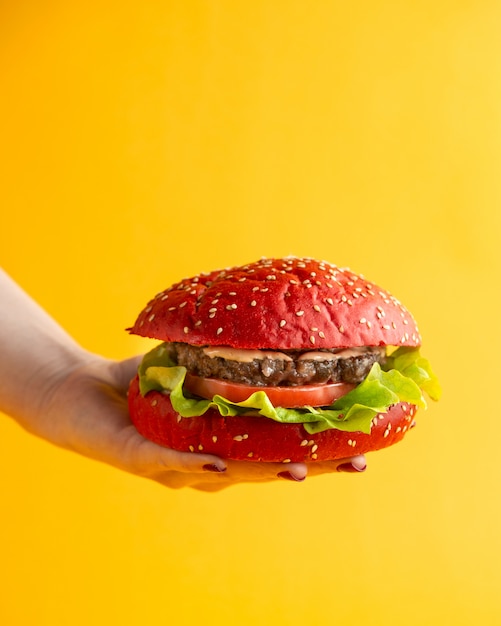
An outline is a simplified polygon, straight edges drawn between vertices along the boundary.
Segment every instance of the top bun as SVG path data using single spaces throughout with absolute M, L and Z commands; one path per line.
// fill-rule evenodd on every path
M 330 263 L 309 258 L 286 257 L 275 259 L 262 259 L 254 263 L 199 275 L 182 280 L 157 295 L 140 314 L 130 332 L 143 336 L 171 342 L 181 342 L 197 345 L 227 346 L 243 349 L 332 349 L 365 346 L 419 346 L 421 339 L 415 321 L 405 307 L 393 296 L 373 283 L 345 268 L 339 268 Z

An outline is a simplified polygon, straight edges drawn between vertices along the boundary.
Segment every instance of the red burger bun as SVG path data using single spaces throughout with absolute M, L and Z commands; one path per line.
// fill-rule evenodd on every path
M 216 455 L 222 458 L 245 461 L 288 462 L 307 462 L 336 460 L 384 448 L 401 441 L 413 423 L 416 407 L 406 403 L 395 404 L 385 413 L 380 414 L 374 418 L 370 434 L 359 432 L 347 432 L 331 429 L 312 435 L 307 433 L 301 424 L 283 424 L 261 416 L 246 416 L 222 417 L 216 409 L 209 409 L 203 416 L 180 418 L 173 408 L 168 395 L 152 390 L 145 397 L 140 394 L 137 375 L 131 383 L 128 397 L 130 413 L 135 427 L 142 436 L 160 445 L 184 452 L 202 452 Z
M 142 336 L 170 342 L 184 342 L 196 345 L 229 346 L 242 349 L 333 349 L 360 346 L 417 346 L 422 342 L 415 322 L 409 311 L 390 293 L 348 269 L 342 269 L 324 261 L 289 257 L 281 259 L 266 259 L 244 266 L 198 275 L 178 282 L 152 299 L 140 314 L 130 332 Z

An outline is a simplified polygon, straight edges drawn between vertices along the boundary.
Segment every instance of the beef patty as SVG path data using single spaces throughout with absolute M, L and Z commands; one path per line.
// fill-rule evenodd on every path
M 170 356 L 174 362 L 185 367 L 191 373 L 202 377 L 222 379 L 257 386 L 293 386 L 320 383 L 342 382 L 359 383 L 366 377 L 375 362 L 383 363 L 386 349 L 377 347 L 364 347 L 345 350 L 299 351 L 243 351 L 217 347 L 195 346 L 189 344 L 173 342 L 167 345 Z

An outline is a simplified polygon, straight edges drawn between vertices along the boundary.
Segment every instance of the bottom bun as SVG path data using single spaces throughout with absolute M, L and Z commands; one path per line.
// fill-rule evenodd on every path
M 202 416 L 183 418 L 173 409 L 169 396 L 153 390 L 142 396 L 139 390 L 138 376 L 131 381 L 128 397 L 130 416 L 135 427 L 142 436 L 160 445 L 180 451 L 201 452 L 213 454 L 226 459 L 250 461 L 279 462 L 311 462 L 341 459 L 387 447 L 401 441 L 413 422 L 416 406 L 406 403 L 395 404 L 385 413 L 378 414 L 374 419 L 370 435 L 360 432 L 347 432 L 331 429 L 312 435 L 306 432 L 301 424 L 283 424 L 261 416 L 246 416 L 222 417 L 216 409 L 210 409 Z

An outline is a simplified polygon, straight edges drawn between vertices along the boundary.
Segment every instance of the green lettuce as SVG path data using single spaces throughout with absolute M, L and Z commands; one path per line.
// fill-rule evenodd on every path
M 186 418 L 202 415 L 210 408 L 217 409 L 222 416 L 233 416 L 255 414 L 284 423 L 301 423 L 309 434 L 313 434 L 332 428 L 344 431 L 370 433 L 373 418 L 378 414 L 386 412 L 390 406 L 399 402 L 407 402 L 426 409 L 423 392 L 427 393 L 431 399 L 438 400 L 441 394 L 440 385 L 427 359 L 421 356 L 419 349 L 400 347 L 388 357 L 383 367 L 375 363 L 364 381 L 329 407 L 319 408 L 307 406 L 300 409 L 291 409 L 273 406 L 264 391 L 255 392 L 245 401 L 236 403 L 216 394 L 211 400 L 196 398 L 186 394 L 182 391 L 187 368 L 174 364 L 168 354 L 165 344 L 161 344 L 145 355 L 139 369 L 140 391 L 143 395 L 152 390 L 169 393 L 172 406 L 179 415 Z

